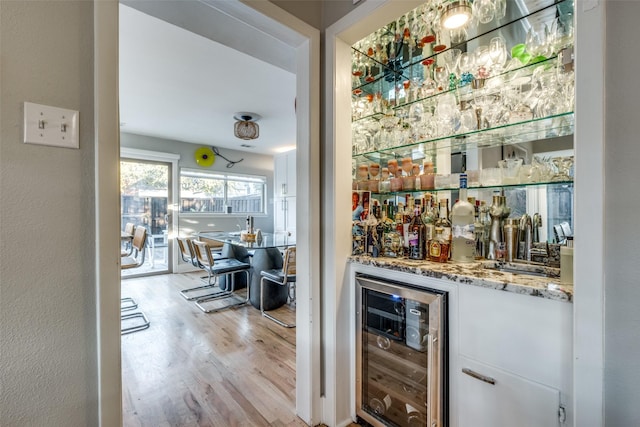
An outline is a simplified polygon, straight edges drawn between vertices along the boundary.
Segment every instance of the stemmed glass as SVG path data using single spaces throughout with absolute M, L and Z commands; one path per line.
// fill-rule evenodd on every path
M 539 57 L 548 57 L 550 54 L 551 46 L 548 27 L 545 24 L 541 24 L 536 27 L 531 27 L 527 33 L 525 43 L 527 52 L 529 52 L 534 58 Z
M 460 75 L 459 84 L 461 87 L 465 86 L 469 84 L 473 81 L 473 76 L 472 72 L 475 65 L 475 58 L 473 54 L 466 52 L 462 52 L 459 58 L 459 65 Z
M 451 49 L 445 53 L 445 65 L 449 74 L 449 90 L 455 89 L 457 85 L 457 81 L 459 77 L 459 59 L 461 55 L 462 51 L 459 49 Z
M 476 78 L 485 79 L 489 76 L 488 67 L 490 60 L 489 49 L 486 45 L 482 45 L 477 47 L 474 51 L 474 58 L 476 69 Z
M 493 0 L 494 10 L 494 18 L 497 20 L 504 18 L 506 15 L 507 0 Z
M 434 25 L 437 21 L 438 12 L 438 8 L 434 1 L 430 1 L 425 4 L 423 10 L 422 19 L 425 24 L 423 34 L 421 41 L 424 45 L 432 43 L 436 41 L 436 38 Z
M 438 91 L 444 91 L 448 86 L 448 78 L 449 74 L 447 68 L 444 66 L 437 66 L 434 70 L 434 78 L 438 85 Z
M 507 60 L 507 53 L 505 40 L 499 36 L 491 39 L 489 47 L 489 56 L 491 60 L 492 75 L 498 74 L 502 71 Z
M 425 68 L 425 77 L 423 81 L 422 85 L 424 96 L 429 96 L 436 92 L 437 88 L 437 84 L 436 83 L 431 76 L 432 76 L 431 68 L 434 63 L 435 62 L 433 58 L 427 58 L 422 61 L 422 64 Z
M 484 24 L 488 23 L 493 20 L 495 12 L 493 0 L 475 0 L 472 4 L 472 8 L 473 14 L 480 23 Z
M 361 76 L 364 74 L 362 61 L 361 60 L 361 53 L 356 50 L 353 51 L 352 68 L 352 87 L 360 86 L 362 84 L 361 80 Z

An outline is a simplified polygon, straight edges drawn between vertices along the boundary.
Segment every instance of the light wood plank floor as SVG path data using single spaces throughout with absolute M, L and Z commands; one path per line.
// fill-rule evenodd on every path
M 295 329 L 287 329 L 261 316 L 258 310 L 249 305 L 206 315 L 179 294 L 180 289 L 198 286 L 200 273 L 184 274 L 172 274 L 122 280 L 122 296 L 134 298 L 152 323 L 150 329 L 122 336 L 122 358 L 124 426 L 222 426 L 302 426 L 306 424 L 295 415 Z M 272 312 L 290 322 L 295 320 L 295 310 L 287 305 Z

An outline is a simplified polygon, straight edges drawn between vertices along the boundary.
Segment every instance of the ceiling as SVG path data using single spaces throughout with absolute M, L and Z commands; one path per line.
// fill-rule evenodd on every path
M 203 10 L 190 10 L 194 15 L 189 24 L 178 26 L 168 22 L 184 22 L 188 16 L 184 1 L 177 13 L 167 11 L 172 2 L 139 2 L 140 5 L 160 4 L 166 9 L 157 11 L 161 19 L 120 3 L 120 116 L 122 132 L 150 136 L 202 145 L 266 154 L 272 154 L 296 147 L 295 99 L 296 81 L 291 64 L 295 62 L 295 50 L 278 42 L 262 32 L 243 27 L 232 18 L 200 2 L 193 4 Z M 259 139 L 244 141 L 233 136 L 234 117 L 235 112 L 251 112 L 261 115 Z M 231 34 L 240 44 L 247 39 L 261 40 L 242 50 L 256 54 L 248 55 L 211 39 L 223 40 Z M 257 31 L 253 36 L 248 36 L 246 31 Z M 233 31 L 224 28 L 225 24 L 232 27 Z M 209 21 L 206 14 L 213 14 Z M 226 44 L 235 44 L 232 39 Z

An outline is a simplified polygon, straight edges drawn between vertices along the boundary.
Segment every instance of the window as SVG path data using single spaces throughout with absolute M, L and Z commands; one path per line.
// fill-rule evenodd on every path
M 197 171 L 182 169 L 180 173 L 180 212 L 207 213 L 221 214 L 229 212 L 243 214 L 266 214 L 265 206 L 266 178 L 261 176 L 239 175 Z

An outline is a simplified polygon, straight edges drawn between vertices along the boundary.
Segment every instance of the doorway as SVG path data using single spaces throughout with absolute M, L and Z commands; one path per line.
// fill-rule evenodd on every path
M 297 85 L 297 143 L 298 185 L 305 196 L 297 199 L 298 213 L 297 220 L 299 281 L 306 284 L 298 290 L 297 322 L 296 335 L 301 338 L 296 353 L 296 370 L 297 374 L 296 403 L 298 416 L 311 425 L 320 421 L 322 401 L 320 376 L 321 356 L 317 350 L 320 346 L 320 220 L 318 211 L 320 188 L 320 164 L 316 160 L 320 155 L 319 124 L 320 94 L 317 82 L 320 78 L 320 32 L 311 27 L 269 2 L 256 2 L 249 6 L 238 1 L 215 3 L 231 16 L 249 22 L 295 49 Z M 115 163 L 119 162 L 118 143 L 118 81 L 118 2 L 98 2 L 95 6 L 95 64 L 96 74 L 96 91 L 95 96 L 97 140 L 108 142 L 96 145 L 96 184 L 98 191 L 96 208 L 100 214 L 97 220 L 98 238 L 97 259 L 98 267 L 99 359 L 100 418 L 103 425 L 114 425 L 122 415 L 119 398 L 121 389 L 119 355 L 119 292 L 112 284 L 116 275 L 120 273 L 111 255 L 118 243 L 114 230 L 119 229 L 120 213 L 118 208 L 119 196 Z
M 147 255 L 143 264 L 139 268 L 122 270 L 122 278 L 156 274 L 170 273 L 169 236 L 172 231 L 169 208 L 171 197 L 171 163 L 167 163 L 123 158 L 120 162 L 120 175 L 121 223 L 123 227 L 127 224 L 131 224 L 135 227 L 143 226 L 147 229 L 148 235 L 146 246 Z M 123 242 L 125 246 L 128 242 Z

